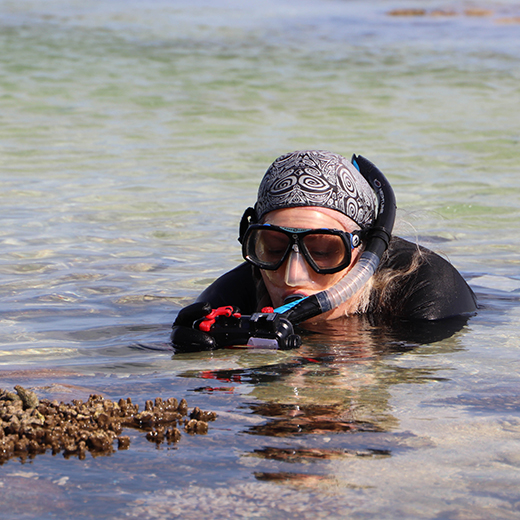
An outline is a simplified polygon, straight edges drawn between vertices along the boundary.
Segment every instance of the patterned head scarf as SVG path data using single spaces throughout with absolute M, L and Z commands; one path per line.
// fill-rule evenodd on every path
M 377 203 L 375 194 L 368 183 L 355 167 L 345 158 L 337 154 L 326 151 L 305 150 L 289 153 L 281 156 L 270 166 L 261 182 L 255 207 L 257 219 L 261 219 L 267 213 L 277 209 L 293 207 L 312 206 L 334 209 L 349 217 L 363 229 L 369 227 L 375 219 Z

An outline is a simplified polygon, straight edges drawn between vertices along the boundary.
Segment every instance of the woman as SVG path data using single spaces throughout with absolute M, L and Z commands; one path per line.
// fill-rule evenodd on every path
M 322 293 L 349 279 L 358 268 L 364 250 L 376 234 L 388 247 L 374 273 L 344 301 L 329 310 L 311 318 L 305 324 L 360 314 L 409 320 L 438 320 L 476 311 L 476 297 L 461 276 L 451 264 L 431 251 L 389 234 L 393 223 L 385 230 L 380 223 L 383 205 L 372 188 L 382 183 L 369 184 L 368 170 L 375 170 L 386 181 L 374 165 L 362 157 L 357 157 L 353 164 L 340 155 L 325 151 L 306 150 L 290 153 L 277 158 L 267 171 L 260 185 L 256 205 L 246 210 L 240 226 L 240 237 L 246 262 L 219 278 L 200 295 L 196 304 L 181 311 L 174 325 L 172 340 L 174 345 L 207 340 L 201 331 L 192 329 L 193 321 L 205 315 L 210 308 L 234 306 L 247 315 L 267 307 L 279 307 L 294 300 Z

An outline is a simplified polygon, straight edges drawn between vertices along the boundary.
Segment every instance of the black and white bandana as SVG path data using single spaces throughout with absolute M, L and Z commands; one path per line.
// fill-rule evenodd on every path
M 335 153 L 324 151 L 305 150 L 285 154 L 274 161 L 267 171 L 259 187 L 257 202 L 255 206 L 257 218 L 261 219 L 266 213 L 278 209 L 293 207 L 314 206 L 334 209 L 346 215 L 364 229 L 370 226 L 375 218 L 377 203 L 375 194 L 368 183 L 354 166 L 345 158 Z

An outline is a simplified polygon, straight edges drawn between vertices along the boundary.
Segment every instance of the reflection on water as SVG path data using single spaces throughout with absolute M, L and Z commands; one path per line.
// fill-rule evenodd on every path
M 243 368 L 196 371 L 190 370 L 178 375 L 188 378 L 202 379 L 213 384 L 196 387 L 194 391 L 202 394 L 229 393 L 241 386 L 249 386 L 250 390 L 240 404 L 241 412 L 260 419 L 244 427 L 241 432 L 255 437 L 250 455 L 268 461 L 277 461 L 278 471 L 259 471 L 256 464 L 253 474 L 259 481 L 282 482 L 308 486 L 330 479 L 327 469 L 316 463 L 332 460 L 365 459 L 388 457 L 406 447 L 413 436 L 403 436 L 399 431 L 399 421 L 392 413 L 390 402 L 392 385 L 413 385 L 448 381 L 437 369 L 394 366 L 388 363 L 388 359 L 398 359 L 401 352 L 411 352 L 422 344 L 452 337 L 452 345 L 445 350 L 446 354 L 461 348 L 453 335 L 464 327 L 469 318 L 460 318 L 444 322 L 416 324 L 412 327 L 400 324 L 375 325 L 371 319 L 357 316 L 350 319 L 331 322 L 320 332 L 303 331 L 304 346 L 281 362 Z M 285 467 L 286 462 L 297 467 Z M 244 440 L 244 448 L 251 442 Z M 272 444 L 275 439 L 281 444 Z
M 254 455 L 266 459 L 288 462 L 302 462 L 316 460 L 328 460 L 336 458 L 349 457 L 385 457 L 390 455 L 389 450 L 379 450 L 375 449 L 365 450 L 350 450 L 346 449 L 337 451 L 324 449 L 288 449 L 267 447 L 259 450 L 254 450 Z
M 258 435 L 285 436 L 297 434 L 324 434 L 338 432 L 355 432 L 380 431 L 376 425 L 355 419 L 352 408 L 339 405 L 310 405 L 259 404 L 251 406 L 253 412 L 268 418 L 275 418 L 266 424 L 249 428 L 247 432 Z

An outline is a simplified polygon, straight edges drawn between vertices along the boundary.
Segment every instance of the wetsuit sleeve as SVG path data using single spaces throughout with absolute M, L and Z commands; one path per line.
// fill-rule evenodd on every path
M 257 302 L 257 284 L 253 274 L 253 267 L 249 264 L 244 262 L 232 270 L 221 276 L 200 294 L 196 301 L 201 302 L 209 302 L 212 308 L 231 305 L 239 308 L 243 314 L 250 314 L 256 310 Z
M 410 270 L 410 274 L 396 280 L 401 283 L 396 283 L 388 306 L 389 310 L 393 307 L 395 316 L 407 319 L 417 319 L 436 320 L 475 312 L 477 305 L 474 293 L 460 274 L 448 261 L 430 250 L 422 247 L 418 249 L 416 245 L 396 237 L 392 241 L 385 267 L 390 269 L 406 271 L 410 266 L 412 256 L 420 250 L 418 268 Z

